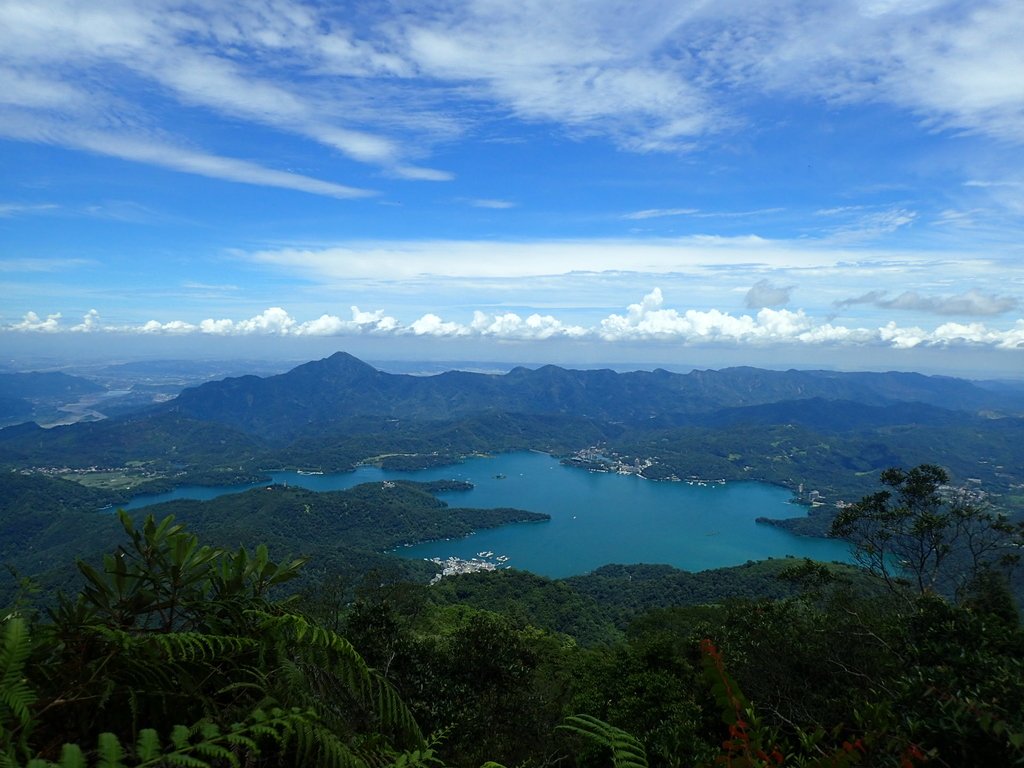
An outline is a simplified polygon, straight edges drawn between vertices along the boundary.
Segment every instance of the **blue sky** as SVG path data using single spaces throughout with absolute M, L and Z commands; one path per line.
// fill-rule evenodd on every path
M 34 350 L 101 355 L 228 354 L 234 349 L 300 357 L 320 350 L 347 349 L 363 356 L 582 362 L 646 361 L 700 365 L 751 363 L 1018 373 L 1024 371 L 1024 3 L 920 0 L 844 2 L 476 2 L 141 2 L 0 0 L 0 356 L 10 359 Z

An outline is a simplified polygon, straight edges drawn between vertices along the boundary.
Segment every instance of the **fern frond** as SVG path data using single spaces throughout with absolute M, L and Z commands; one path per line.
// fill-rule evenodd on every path
M 59 764 L 60 768 L 86 768 L 87 764 L 85 756 L 79 746 L 75 744 L 65 744 L 62 749 L 61 758 Z
M 152 729 L 142 729 L 134 746 L 126 748 L 114 733 L 101 733 L 97 740 L 96 760 L 92 768 L 125 768 L 128 764 L 138 768 L 162 768 L 169 765 L 184 768 L 208 768 L 227 765 L 237 768 L 242 762 L 240 757 L 254 757 L 261 753 L 256 737 L 267 736 L 280 746 L 286 742 L 285 733 L 293 729 L 297 721 L 304 721 L 302 713 L 286 713 L 278 710 L 269 717 L 257 710 L 248 723 L 236 723 L 224 732 L 215 724 L 204 720 L 191 727 L 177 725 L 173 727 L 168 745 L 163 747 L 156 731 Z M 80 747 L 74 744 L 64 744 L 60 762 L 55 764 L 39 760 L 30 761 L 26 768 L 85 768 L 89 765 Z M 0 751 L 0 768 L 18 768 L 19 764 L 11 759 L 4 761 L 6 754 Z M 344 768 L 362 768 L 347 764 Z
M 124 756 L 124 750 L 118 738 L 113 733 L 101 733 L 98 738 L 98 760 L 96 764 L 96 768 L 124 768 L 124 764 L 122 760 Z
M 171 741 L 175 749 L 180 751 L 185 749 L 189 746 L 190 730 L 186 726 L 178 724 L 174 726 L 170 735 Z
M 391 684 L 371 669 L 356 649 L 347 639 L 327 628 L 311 623 L 302 616 L 291 614 L 273 615 L 257 611 L 247 612 L 259 620 L 263 629 L 285 634 L 288 647 L 307 649 L 320 654 L 316 664 L 331 674 L 331 678 L 323 677 L 318 682 L 322 690 L 340 685 L 344 692 L 369 709 L 384 728 L 401 734 L 416 746 L 424 745 L 423 736 L 411 713 Z M 342 692 L 335 690 L 333 694 Z
M 105 626 L 98 626 L 91 628 L 100 636 L 117 647 L 128 652 L 137 653 L 141 651 L 153 652 L 157 655 L 169 661 L 209 661 L 253 650 L 259 647 L 259 642 L 252 638 L 231 635 L 209 634 L 192 631 L 183 631 L 140 635 Z
M 321 768 L 367 768 L 366 763 L 349 748 L 339 737 L 316 722 L 302 724 L 297 733 L 297 755 L 299 764 L 323 766 Z
M 611 750 L 613 767 L 618 768 L 648 768 L 645 748 L 639 740 L 627 732 L 590 715 L 575 715 L 568 717 L 555 728 L 579 734 Z
M 171 753 L 162 757 L 160 765 L 170 764 L 176 766 L 181 766 L 181 768 L 211 768 L 211 764 L 203 760 L 191 756 L 191 755 L 180 753 Z
M 31 639 L 27 622 L 21 617 L 12 617 L 4 622 L 3 636 L 0 640 L 0 704 L 13 715 L 19 727 L 27 726 L 31 716 L 28 709 L 35 700 L 35 695 L 25 679 L 25 666 L 31 650 Z M 6 719 L 0 709 L 0 725 Z
M 152 729 L 145 729 L 140 732 L 135 749 L 136 755 L 141 761 L 145 762 L 154 759 L 161 751 L 161 746 L 159 738 L 156 731 Z

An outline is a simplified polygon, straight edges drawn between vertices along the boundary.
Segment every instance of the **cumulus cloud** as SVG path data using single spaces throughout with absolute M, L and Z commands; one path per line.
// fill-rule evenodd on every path
M 279 307 L 272 307 L 261 314 L 236 324 L 237 331 L 242 334 L 286 334 L 295 326 L 296 322 L 285 310 Z
M 136 329 L 135 328 L 111 329 L 112 330 L 122 330 L 130 332 L 136 331 L 140 333 L 147 334 L 187 335 L 195 332 L 199 329 L 196 325 L 178 320 L 162 323 L 152 319 Z
M 748 291 L 745 297 L 745 306 L 750 309 L 757 309 L 784 305 L 788 303 L 795 286 L 777 286 L 767 279 L 762 279 L 755 283 Z
M 60 325 L 61 313 L 48 314 L 45 320 L 40 318 L 35 312 L 30 311 L 25 314 L 20 322 L 14 323 L 8 326 L 8 330 L 23 332 L 44 332 L 51 333 L 61 330 Z
M 408 328 L 412 333 L 418 336 L 449 337 L 470 335 L 471 331 L 466 327 L 455 322 L 445 322 L 437 314 L 429 313 L 424 315 L 412 323 Z
M 21 321 L 0 327 L 0 331 L 54 333 L 64 331 L 179 335 L 202 334 L 229 336 L 265 335 L 278 337 L 367 335 L 434 338 L 484 338 L 500 340 L 539 341 L 554 339 L 603 341 L 608 343 L 659 342 L 689 346 L 716 344 L 762 347 L 782 344 L 860 346 L 886 346 L 898 349 L 964 345 L 1024 350 L 1024 318 L 1008 328 L 994 328 L 981 323 L 944 323 L 931 330 L 890 321 L 879 327 L 837 325 L 799 310 L 761 308 L 757 313 L 736 315 L 716 309 L 706 310 L 668 308 L 661 288 L 654 288 L 638 302 L 627 306 L 623 314 L 613 313 L 588 326 L 568 323 L 550 314 L 533 313 L 525 317 L 513 312 L 492 314 L 477 310 L 466 324 L 430 312 L 406 324 L 380 310 L 366 311 L 352 305 L 349 320 L 326 313 L 317 318 L 300 322 L 281 307 L 272 307 L 248 319 L 206 319 L 199 322 L 151 320 L 140 325 L 101 325 L 98 312 L 91 310 L 79 325 L 61 326 L 59 313 L 42 318 L 29 311 Z
M 470 329 L 474 332 L 484 336 L 511 339 L 530 339 L 537 340 L 558 337 L 579 338 L 588 335 L 588 330 L 580 326 L 567 325 L 550 315 L 531 314 L 525 319 L 515 313 L 506 313 L 494 316 L 475 310 Z
M 867 340 L 863 329 L 845 329 L 819 324 L 802 311 L 762 309 L 754 316 L 746 315 L 736 316 L 717 310 L 704 311 L 688 310 L 683 312 L 663 307 L 664 300 L 660 289 L 655 289 L 639 302 L 628 307 L 626 316 L 613 314 L 601 321 L 598 336 L 607 341 L 646 340 L 673 340 L 689 344 L 722 342 L 760 344 L 778 342 L 820 343 L 834 341 Z
M 99 314 L 96 309 L 91 309 L 83 318 L 81 323 L 71 327 L 69 330 L 72 332 L 93 332 L 101 329 L 99 321 Z
M 961 315 L 994 316 L 1021 309 L 1021 299 L 1012 296 L 987 294 L 972 289 L 960 294 L 945 296 L 925 296 L 916 291 L 905 291 L 896 296 L 889 298 L 887 292 L 877 290 L 871 291 L 860 296 L 842 300 L 835 303 L 838 308 L 848 307 L 860 304 L 869 304 L 879 308 L 922 312 L 939 315 Z
M 395 318 L 385 315 L 384 311 L 364 312 L 356 306 L 351 306 L 352 317 L 348 321 L 336 316 L 325 314 L 315 320 L 300 324 L 295 327 L 295 333 L 299 335 L 318 336 L 332 336 L 371 333 L 386 334 L 397 330 L 401 326 Z

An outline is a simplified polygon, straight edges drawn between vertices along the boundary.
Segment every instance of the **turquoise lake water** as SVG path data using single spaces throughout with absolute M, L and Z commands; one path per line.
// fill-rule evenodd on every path
M 555 578 L 585 573 L 607 563 L 662 563 L 693 571 L 739 564 L 752 560 L 791 555 L 826 561 L 850 561 L 849 546 L 839 541 L 796 536 L 776 528 L 753 522 L 758 517 L 784 518 L 804 514 L 804 508 L 790 503 L 790 491 L 761 483 L 743 482 L 704 486 L 644 480 L 635 476 L 591 472 L 561 465 L 556 459 L 540 453 L 514 453 L 465 460 L 462 464 L 412 472 L 393 472 L 370 467 L 335 475 L 304 475 L 293 472 L 271 473 L 275 482 L 301 486 L 316 491 L 341 490 L 361 483 L 401 479 L 417 480 L 456 479 L 472 482 L 473 490 L 439 495 L 453 507 L 514 507 L 552 515 L 549 522 L 510 525 L 478 532 L 464 539 L 437 541 L 399 548 L 395 553 L 407 557 L 424 558 L 457 556 L 466 559 L 491 551 L 490 560 L 507 557 L 502 564 Z M 125 509 L 181 498 L 207 499 L 261 485 L 229 488 L 183 487 L 169 493 L 134 499 Z

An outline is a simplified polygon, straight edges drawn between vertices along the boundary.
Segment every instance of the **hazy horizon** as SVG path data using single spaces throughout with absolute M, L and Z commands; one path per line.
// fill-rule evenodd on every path
M 969 350 L 954 360 L 937 350 L 882 356 L 872 364 L 862 358 L 839 355 L 824 356 L 816 360 L 801 360 L 796 352 L 789 358 L 775 349 L 752 354 L 750 350 L 726 349 L 686 356 L 658 355 L 658 347 L 634 349 L 634 357 L 599 357 L 599 350 L 570 347 L 568 355 L 545 356 L 551 347 L 481 345 L 475 348 L 443 346 L 434 348 L 434 356 L 417 355 L 425 349 L 422 342 L 406 347 L 339 345 L 328 339 L 298 347 L 281 340 L 269 345 L 266 339 L 245 345 L 235 338 L 204 350 L 188 343 L 169 349 L 117 344 L 115 352 L 104 344 L 92 349 L 79 343 L 69 346 L 57 342 L 42 349 L 37 345 L 26 345 L 0 358 L 0 371 L 85 370 L 89 368 L 130 363 L 230 363 L 245 371 L 244 363 L 256 363 L 281 371 L 344 351 L 386 372 L 432 374 L 450 370 L 469 370 L 483 372 L 504 372 L 517 366 L 538 367 L 545 365 L 583 369 L 609 368 L 620 372 L 661 368 L 675 372 L 745 366 L 776 370 L 894 371 L 912 372 L 977 380 L 996 379 L 1024 380 L 1024 372 L 1010 355 L 991 355 L 979 350 Z

